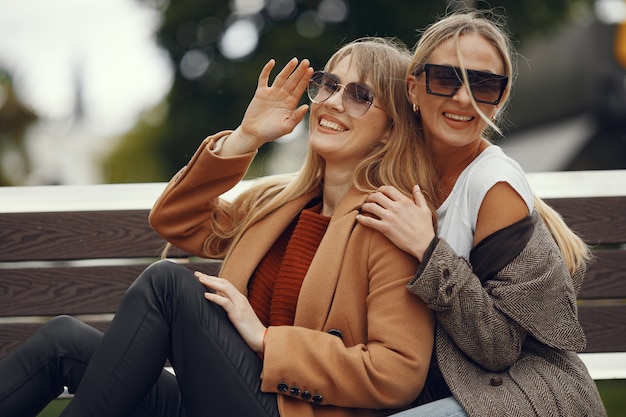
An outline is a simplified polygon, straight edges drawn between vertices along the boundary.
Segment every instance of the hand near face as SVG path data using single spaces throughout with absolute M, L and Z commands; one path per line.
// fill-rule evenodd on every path
M 362 225 L 373 228 L 383 234 L 397 246 L 415 257 L 421 262 L 425 251 L 435 236 L 432 214 L 418 186 L 413 188 L 413 199 L 406 196 L 392 186 L 381 186 L 377 192 L 370 194 L 362 207 L 362 214 L 357 215 L 357 221 Z
M 258 318 L 249 302 L 247 298 L 232 285 L 228 280 L 221 278 L 204 274 L 197 271 L 194 274 L 199 280 L 208 290 L 204 295 L 206 299 L 224 308 L 229 318 L 244 340 L 255 352 L 262 354 L 263 350 L 263 339 L 266 328 Z
M 307 59 L 299 63 L 297 59 L 293 57 L 278 74 L 271 85 L 269 81 L 270 74 L 275 65 L 275 61 L 271 60 L 264 66 L 259 76 L 257 88 L 253 97 L 245 113 L 241 124 L 231 136 L 228 141 L 237 140 L 240 150 L 254 151 L 265 143 L 273 141 L 291 132 L 302 121 L 308 110 L 309 106 L 305 104 L 298 106 L 300 99 L 306 90 L 309 80 L 314 72 Z

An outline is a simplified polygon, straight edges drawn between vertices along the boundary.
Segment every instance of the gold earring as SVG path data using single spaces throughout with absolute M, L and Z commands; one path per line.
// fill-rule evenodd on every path
M 417 104 L 413 102 L 412 109 L 414 113 L 418 113 L 419 112 L 419 108 Z

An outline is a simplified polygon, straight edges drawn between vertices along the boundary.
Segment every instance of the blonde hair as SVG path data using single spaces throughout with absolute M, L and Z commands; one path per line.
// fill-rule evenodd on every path
M 428 27 L 423 33 L 415 48 L 413 57 L 407 71 L 407 76 L 413 74 L 427 63 L 436 48 L 449 39 L 455 39 L 458 57 L 461 63 L 463 62 L 459 47 L 459 37 L 466 34 L 478 34 L 491 43 L 497 51 L 502 61 L 505 73 L 509 80 L 501 102 L 500 111 L 504 108 L 508 100 L 515 73 L 512 57 L 514 53 L 509 37 L 502 18 L 498 18 L 495 13 L 488 11 L 465 10 L 452 13 Z M 544 201 L 535 196 L 535 207 L 545 222 L 559 247 L 571 274 L 591 260 L 592 256 L 589 247 L 566 224 L 560 215 Z M 499 127 L 480 110 L 472 95 L 470 94 L 473 106 L 488 126 L 500 133 Z M 467 77 L 466 69 L 461 65 L 466 85 Z
M 372 192 L 382 185 L 391 185 L 411 196 L 413 186 L 418 183 L 427 198 L 434 217 L 435 209 L 434 203 L 435 189 L 432 182 L 435 176 L 425 145 L 418 134 L 417 122 L 406 98 L 405 73 L 411 58 L 411 53 L 404 44 L 394 38 L 383 38 L 369 37 L 359 39 L 343 46 L 333 55 L 325 66 L 325 70 L 332 71 L 339 61 L 346 59 L 356 69 L 361 82 L 366 82 L 373 89 L 378 105 L 386 111 L 390 120 L 389 126 L 390 132 L 389 139 L 385 144 L 379 143 L 371 148 L 356 167 L 353 176 L 353 185 L 361 191 Z M 243 192 L 230 204 L 221 201 L 222 208 L 229 211 L 231 220 L 225 225 L 215 221 L 213 232 L 206 241 L 206 251 L 212 257 L 228 257 L 232 248 L 250 226 L 288 202 L 307 194 L 320 195 L 322 191 L 325 163 L 322 157 L 309 148 L 302 167 L 296 174 L 272 176 L 260 179 L 249 189 Z
M 559 213 L 541 199 L 535 195 L 534 198 L 534 207 L 544 220 L 557 244 L 559 248 L 571 274 L 583 267 L 593 259 L 591 251 L 588 245 L 576 234 L 567 225 Z

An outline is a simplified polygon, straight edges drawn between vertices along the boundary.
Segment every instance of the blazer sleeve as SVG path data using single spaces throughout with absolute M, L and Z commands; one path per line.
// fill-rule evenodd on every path
M 218 197 L 233 187 L 243 178 L 255 154 L 251 153 L 234 157 L 219 157 L 210 151 L 215 141 L 231 133 L 231 131 L 224 131 L 205 139 L 195 153 L 190 162 L 173 177 L 155 203 L 149 215 L 149 221 L 154 230 L 165 239 L 177 247 L 198 256 L 205 257 L 210 253 L 205 243 L 208 236 L 214 232 L 216 226 L 226 227 L 240 217 L 230 202 Z M 229 242 L 223 242 L 221 246 Z
M 470 264 L 462 258 L 458 257 L 444 240 L 438 240 L 423 268 L 408 285 L 409 291 L 419 296 L 434 310 L 441 329 L 446 332 L 459 348 L 476 362 L 486 369 L 497 372 L 507 369 L 519 358 L 527 334 L 554 348 L 577 351 L 585 347 L 586 340 L 577 317 L 576 297 L 573 280 L 555 242 L 543 221 L 537 213 L 533 213 L 534 229 L 530 238 L 519 254 L 490 277 L 481 281 Z M 489 262 L 488 257 L 483 257 L 482 262 Z M 496 239 L 494 244 L 503 244 Z

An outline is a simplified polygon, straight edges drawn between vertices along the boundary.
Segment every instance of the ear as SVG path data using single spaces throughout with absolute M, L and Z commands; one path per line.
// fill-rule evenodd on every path
M 417 93 L 419 84 L 417 80 L 417 77 L 411 74 L 407 76 L 407 81 L 406 79 L 407 86 L 407 90 L 409 98 L 412 104 L 413 103 L 417 103 L 418 99 L 418 95 Z

